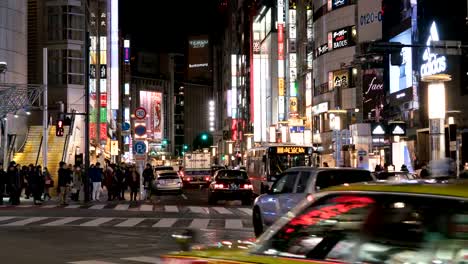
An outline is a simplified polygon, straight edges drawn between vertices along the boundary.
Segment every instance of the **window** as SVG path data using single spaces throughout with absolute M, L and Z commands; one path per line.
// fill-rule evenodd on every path
M 216 179 L 223 180 L 234 180 L 232 179 L 246 180 L 248 179 L 247 174 L 245 171 L 235 170 L 221 170 L 220 172 L 219 170 L 216 176 Z
M 318 172 L 316 182 L 316 190 L 321 190 L 329 187 L 336 186 L 348 183 L 353 183 L 369 181 L 373 181 L 370 171 L 358 170 L 338 170 L 332 169 L 334 170 L 327 170 Z
M 273 185 L 272 192 L 276 194 L 285 193 L 292 193 L 296 179 L 298 175 L 298 172 L 289 172 L 283 176 Z
M 296 193 L 304 193 L 307 188 L 308 183 L 310 178 L 310 173 L 305 171 L 304 171 L 300 174 L 296 187 Z

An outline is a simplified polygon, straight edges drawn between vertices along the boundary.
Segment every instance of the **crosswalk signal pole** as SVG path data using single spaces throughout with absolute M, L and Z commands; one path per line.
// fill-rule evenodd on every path
M 42 167 L 44 168 L 48 166 L 47 162 L 48 144 L 48 50 L 47 48 L 43 48 L 43 83 L 44 87 L 43 94 L 43 142 L 42 146 L 43 146 L 42 152 L 43 158 L 43 163 Z

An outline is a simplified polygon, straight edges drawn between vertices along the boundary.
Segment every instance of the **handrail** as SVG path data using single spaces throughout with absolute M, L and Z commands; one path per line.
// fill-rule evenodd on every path
M 36 160 L 35 165 L 37 166 L 39 158 L 41 151 L 43 141 L 44 135 L 42 135 L 41 138 L 39 146 Z
M 18 152 L 21 152 L 24 148 L 27 142 L 30 132 L 30 128 L 28 127 L 27 133 L 25 135 L 25 139 L 22 144 L 18 149 Z
M 9 143 L 7 151 L 7 154 L 8 160 L 11 160 L 11 155 L 13 151 L 14 146 L 16 141 L 17 136 L 16 134 L 12 134 L 13 138 Z

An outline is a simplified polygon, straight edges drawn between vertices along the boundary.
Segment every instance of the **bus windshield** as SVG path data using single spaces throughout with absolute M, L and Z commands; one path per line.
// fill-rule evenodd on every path
M 309 164 L 309 160 L 307 155 L 273 155 L 270 159 L 270 174 L 273 175 L 277 175 L 281 173 L 285 170 L 292 167 L 303 166 L 308 166 Z

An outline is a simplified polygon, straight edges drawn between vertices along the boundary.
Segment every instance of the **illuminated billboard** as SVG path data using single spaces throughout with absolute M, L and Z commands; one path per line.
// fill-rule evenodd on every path
M 188 51 L 188 59 L 187 72 L 189 80 L 199 79 L 206 80 L 211 80 L 210 65 L 210 48 L 209 37 L 206 35 L 199 36 L 194 36 L 189 38 L 188 43 L 189 50 Z
M 403 59 L 401 66 L 395 65 L 390 65 L 390 93 L 394 93 L 410 87 L 412 87 L 413 82 L 412 73 L 412 49 L 409 47 L 404 47 L 401 51 L 401 55 Z M 411 35 L 411 29 L 408 29 L 391 39 L 390 38 L 390 42 L 398 42 L 409 45 L 412 44 Z
M 147 91 L 140 91 L 140 106 L 146 109 L 147 115 L 145 121 L 147 132 L 148 138 L 151 138 L 157 141 L 161 141 L 163 137 L 163 115 L 164 117 L 163 108 L 163 95 L 161 92 Z

